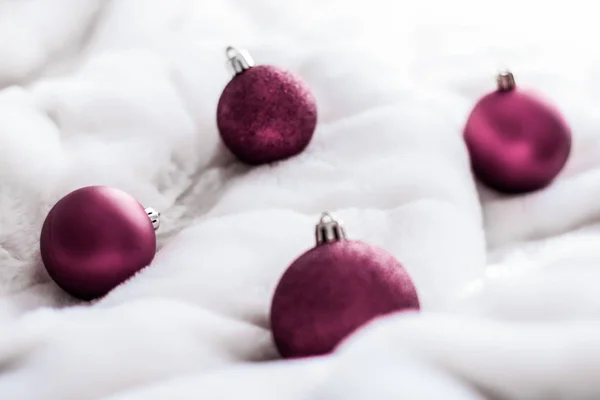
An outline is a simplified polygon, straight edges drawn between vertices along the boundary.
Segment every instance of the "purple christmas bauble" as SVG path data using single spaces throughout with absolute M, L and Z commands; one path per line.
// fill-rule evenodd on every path
M 293 358 L 316 356 L 330 353 L 342 340 L 375 317 L 400 311 L 418 310 L 420 306 L 417 293 L 409 274 L 391 254 L 375 246 L 359 241 L 345 239 L 345 234 L 324 234 L 319 237 L 327 240 L 317 240 L 319 244 L 296 259 L 286 270 L 278 284 L 273 297 L 271 309 L 271 327 L 275 343 L 282 357 Z M 339 231 L 339 225 L 328 225 L 329 232 Z M 323 220 L 317 228 L 317 239 L 324 224 Z M 336 221 L 332 219 L 324 222 L 329 223 Z
M 571 131 L 560 112 L 552 105 L 538 97 L 515 88 L 513 74 L 507 73 L 499 76 L 499 90 L 490 93 L 478 101 L 471 113 L 466 124 L 464 136 L 469 153 L 474 174 L 485 185 L 500 192 L 515 194 L 530 192 L 543 188 L 552 182 L 566 164 L 571 148 Z
M 300 153 L 308 146 L 314 133 L 317 121 L 317 111 L 315 99 L 307 85 L 295 74 L 273 66 L 255 66 L 249 65 L 245 68 L 240 68 L 222 92 L 217 109 L 217 125 L 224 144 L 240 161 L 253 165 L 263 164 L 285 159 Z
M 64 290 L 75 297 L 86 300 L 94 299 L 102 296 L 149 264 L 154 257 L 156 249 L 156 238 L 152 221 L 144 207 L 128 194 L 120 190 L 104 186 L 91 186 L 75 190 L 58 201 L 46 218 L 41 232 L 40 247 L 43 263 L 51 278 Z

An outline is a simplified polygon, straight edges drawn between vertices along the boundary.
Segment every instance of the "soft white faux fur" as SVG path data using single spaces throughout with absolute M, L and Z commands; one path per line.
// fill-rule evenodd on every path
M 569 9 L 535 1 L 309 1 L 230 0 L 226 1 L 157 0 L 1 0 L 0 15 L 0 397 L 8 399 L 274 399 L 540 399 L 600 399 L 600 261 L 598 221 L 600 217 L 600 61 L 594 52 L 598 30 L 594 16 L 571 3 Z M 381 319 L 354 335 L 332 357 L 296 362 L 279 362 L 268 329 L 268 311 L 274 285 L 291 260 L 313 244 L 313 227 L 321 210 L 342 216 L 350 236 L 379 244 L 395 254 L 413 276 L 423 302 L 423 313 Z M 115 185 L 162 212 L 158 253 L 152 265 L 92 306 L 77 304 L 51 283 L 40 262 L 37 237 L 45 215 L 54 202 L 73 189 L 90 184 Z M 472 103 L 494 86 L 493 73 L 508 65 L 521 85 L 539 89 L 560 105 L 575 134 L 572 159 L 558 180 L 546 190 L 523 197 L 500 197 L 475 186 L 460 133 Z M 310 147 L 300 156 L 275 165 L 250 168 L 238 164 L 221 146 L 214 119 L 218 96 L 230 77 L 224 61 L 224 47 L 231 44 L 249 48 L 258 62 L 280 65 L 301 74 L 313 88 L 319 107 L 319 125 Z

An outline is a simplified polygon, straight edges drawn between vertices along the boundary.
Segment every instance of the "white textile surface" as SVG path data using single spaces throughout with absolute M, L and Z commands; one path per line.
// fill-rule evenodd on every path
M 0 0 L 0 399 L 88 400 L 207 399 L 307 400 L 354 399 L 440 399 L 595 400 L 600 399 L 600 131 L 600 61 L 595 3 L 519 1 L 251 0 Z M 422 313 L 382 318 L 350 337 L 333 356 L 293 362 L 279 361 L 268 327 L 269 304 L 278 278 L 294 258 L 313 245 L 313 226 L 322 210 L 341 216 L 351 237 L 378 244 L 396 255 L 413 277 L 423 303 Z M 95 183 L 116 186 L 162 212 L 158 254 L 150 266 L 95 304 L 79 304 L 61 292 L 47 277 L 38 253 L 39 230 L 49 208 L 70 190 Z M 468 112 L 478 97 L 494 88 L 494 72 L 510 66 L 521 86 L 539 89 L 559 105 L 574 130 L 574 146 L 570 162 L 552 187 L 526 196 L 500 197 L 476 186 L 460 134 Z M 279 65 L 300 74 L 311 86 L 318 101 L 319 123 L 312 143 L 303 154 L 281 163 L 251 168 L 239 164 L 221 145 L 215 123 L 216 101 L 229 78 L 223 49 L 230 44 L 249 49 L 258 63 Z

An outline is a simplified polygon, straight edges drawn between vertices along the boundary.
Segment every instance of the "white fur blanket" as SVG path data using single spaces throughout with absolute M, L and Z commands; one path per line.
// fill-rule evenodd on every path
M 600 235 L 596 221 L 600 216 L 600 63 L 596 49 L 599 30 L 592 10 L 544 2 L 332 0 L 275 1 L 263 0 L 0 0 L 0 398 L 9 400 L 158 399 L 378 399 L 474 400 L 479 399 L 600 399 Z M 319 213 L 327 209 L 344 218 L 349 236 L 378 244 L 395 254 L 413 276 L 423 303 L 422 314 L 381 319 L 355 335 L 332 357 L 296 362 L 278 361 L 268 328 L 268 309 L 276 280 L 294 257 L 313 245 L 313 227 Z M 128 191 L 144 204 L 162 210 L 159 250 L 152 265 L 94 305 L 76 305 L 50 282 L 41 264 L 38 249 L 39 231 L 50 206 L 69 191 L 89 184 L 107 184 Z M 540 89 L 557 103 L 574 129 L 574 150 L 567 168 L 550 188 L 527 196 L 501 198 L 476 188 L 460 133 L 466 117 L 477 98 L 494 87 L 493 73 L 510 66 L 521 85 Z M 313 88 L 319 106 L 319 124 L 313 142 L 304 154 L 275 166 L 242 167 L 222 148 L 216 128 L 214 107 L 230 75 L 224 64 L 224 47 L 230 44 L 249 48 L 257 62 L 283 66 L 302 75 Z

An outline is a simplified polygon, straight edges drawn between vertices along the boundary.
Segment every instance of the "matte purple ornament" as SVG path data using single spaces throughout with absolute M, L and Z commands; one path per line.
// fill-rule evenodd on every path
M 217 125 L 224 144 L 242 162 L 253 165 L 263 164 L 285 159 L 298 154 L 304 150 L 310 142 L 316 127 L 317 119 L 316 101 L 307 85 L 295 74 L 273 66 L 255 66 L 248 53 L 231 48 L 227 48 L 231 63 L 236 74 L 224 89 L 218 102 L 217 115 Z
M 408 273 L 392 255 L 377 247 L 360 241 L 346 240 L 344 231 L 340 224 L 325 213 L 316 229 L 317 246 L 297 258 L 286 270 L 278 284 L 273 297 L 271 309 L 271 327 L 275 343 L 283 358 L 297 358 L 324 355 L 333 351 L 339 343 L 356 330 L 376 317 L 400 311 L 419 310 L 420 306 L 416 289 Z
M 76 190 L 59 200 L 46 217 L 41 233 L 40 247 L 43 263 L 51 278 L 64 290 L 75 297 L 85 300 L 91 300 L 102 296 L 146 266 L 153 260 L 156 250 L 156 241 L 155 230 L 158 226 L 158 214 L 150 208 L 146 209 L 131 196 L 123 191 L 105 186 L 90 186 Z
M 464 133 L 466 144 L 470 155 L 472 168 L 475 175 L 483 184 L 500 192 L 514 194 L 526 193 L 544 188 L 552 182 L 566 164 L 571 148 L 571 130 L 558 110 L 543 99 L 516 89 L 513 74 L 507 72 L 498 76 L 498 90 L 485 96 L 476 104 L 467 121 Z

